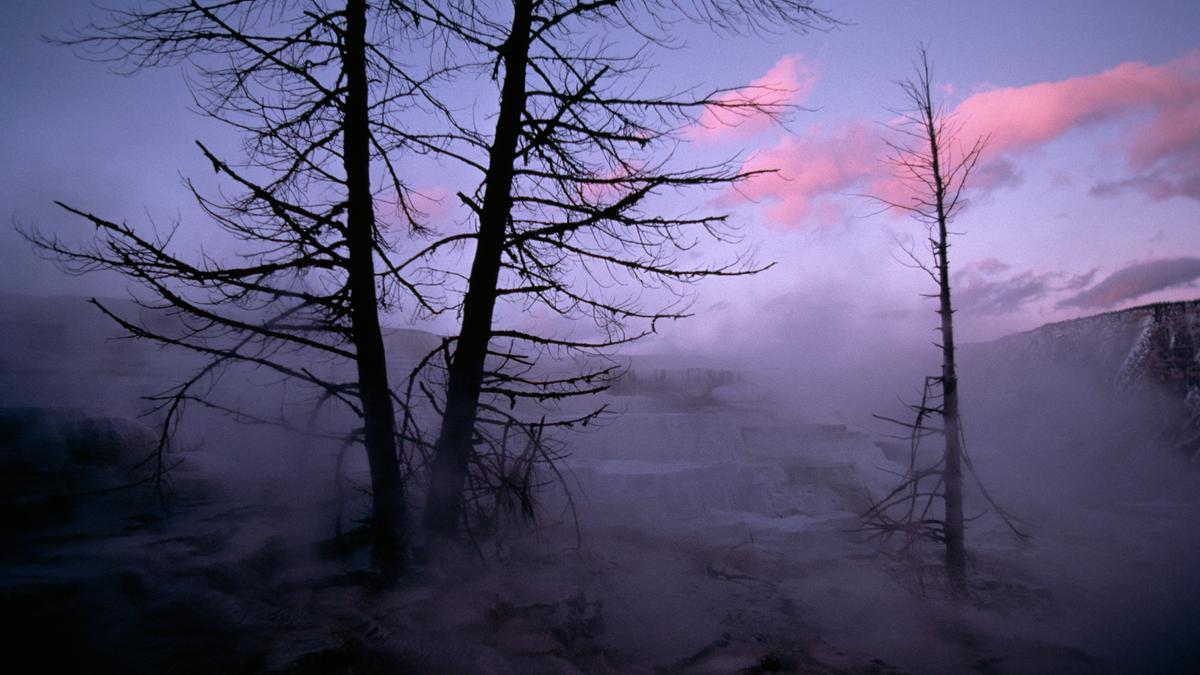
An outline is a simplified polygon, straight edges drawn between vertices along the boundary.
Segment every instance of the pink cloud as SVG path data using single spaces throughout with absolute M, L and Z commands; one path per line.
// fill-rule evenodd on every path
M 446 221 L 453 217 L 459 200 L 445 187 L 440 185 L 430 185 L 425 187 L 411 190 L 407 195 L 408 207 L 416 221 L 423 226 L 437 228 L 444 226 Z M 405 220 L 405 214 L 401 205 L 395 204 L 395 218 L 399 221 Z
M 881 179 L 880 160 L 886 148 L 878 134 L 878 128 L 866 123 L 851 123 L 829 132 L 820 127 L 814 127 L 800 135 L 784 137 L 777 145 L 755 153 L 742 167 L 744 171 L 775 171 L 752 178 L 722 198 L 723 205 L 729 206 L 746 199 L 765 204 L 769 222 L 782 225 L 806 222 L 819 212 L 826 216 L 835 215 L 841 210 L 829 203 L 830 197 Z
M 725 103 L 763 106 L 767 110 L 782 113 L 787 106 L 797 104 L 808 97 L 816 83 L 817 73 L 815 66 L 806 62 L 801 54 L 790 54 L 781 58 L 761 77 L 751 82 L 748 86 L 731 90 L 716 97 Z M 769 114 L 751 109 L 735 110 L 725 109 L 715 106 L 707 106 L 695 122 L 685 132 L 685 136 L 692 140 L 710 142 L 753 136 L 769 128 L 773 122 Z
M 1157 200 L 1181 197 L 1200 199 L 1200 55 L 1195 60 L 1196 76 L 1190 87 L 1191 100 L 1161 107 L 1157 110 L 1151 123 L 1133 133 L 1127 141 L 1129 166 L 1133 169 L 1132 175 L 1121 180 L 1096 184 L 1091 193 L 1098 196 L 1110 196 L 1133 190 Z
M 1127 62 L 1097 74 L 1018 87 L 993 88 L 972 93 L 950 112 L 964 141 L 991 134 L 989 143 L 970 187 L 985 192 L 1019 180 L 1015 162 L 1021 155 L 1075 130 L 1102 123 L 1128 119 L 1133 121 L 1119 145 L 1124 149 L 1125 179 L 1093 186 L 1092 193 L 1103 196 L 1134 190 L 1154 200 L 1182 196 L 1200 199 L 1200 51 L 1154 67 L 1140 62 Z M 786 227 L 801 227 L 828 221 L 815 219 L 818 205 L 824 217 L 844 216 L 846 204 L 837 197 L 855 193 L 867 194 L 902 203 L 911 197 L 905 186 L 895 179 L 884 159 L 889 154 L 881 141 L 881 129 L 864 121 L 849 121 L 830 129 L 814 128 L 799 136 L 786 138 L 752 156 L 743 167 L 749 170 L 775 168 L 779 173 L 755 178 L 737 189 L 739 194 L 767 205 L 766 217 L 770 223 Z M 736 202 L 735 196 L 726 196 L 726 205 Z
M 1135 123 L 1122 141 L 1129 178 L 1097 187 L 1092 193 L 1106 195 L 1133 188 L 1156 200 L 1182 195 L 1200 199 L 1200 53 L 1193 53 L 1157 66 L 1136 62 L 1124 63 L 1098 74 L 1020 87 L 999 88 L 972 94 L 954 110 L 965 139 L 990 133 L 989 152 L 994 155 L 1014 154 L 1046 143 L 1078 128 L 1128 118 L 1148 117 Z
M 1191 131 L 1184 130 L 1178 118 L 1187 107 L 1194 107 L 1200 92 L 1200 54 L 1192 54 L 1159 66 L 1151 66 L 1138 62 L 1124 63 L 1098 74 L 1018 87 L 1005 87 L 974 93 L 953 110 L 961 122 L 963 136 L 970 137 L 991 134 L 990 146 L 993 152 L 1008 153 L 1045 143 L 1081 126 L 1121 118 L 1135 112 L 1152 112 L 1156 118 L 1151 130 L 1154 139 L 1148 142 L 1138 141 L 1136 145 L 1145 147 L 1137 152 L 1156 156 L 1175 151 L 1186 137 L 1193 143 L 1200 137 L 1200 126 L 1193 124 Z

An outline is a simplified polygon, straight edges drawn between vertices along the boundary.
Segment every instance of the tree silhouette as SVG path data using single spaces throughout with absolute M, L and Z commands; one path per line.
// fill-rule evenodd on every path
M 958 137 L 955 122 L 935 101 L 931 89 L 931 73 L 927 50 L 921 47 L 915 78 L 899 83 L 910 107 L 896 112 L 900 121 L 892 126 L 901 139 L 887 142 L 892 152 L 888 160 L 897 178 L 905 184 L 912 196 L 908 201 L 892 201 L 877 197 L 888 208 L 902 210 L 926 227 L 927 258 L 917 254 L 912 246 L 903 247 L 912 267 L 926 272 L 937 287 L 938 310 L 942 364 L 940 375 L 926 378 L 920 403 L 909 406 L 915 415 L 913 422 L 882 418 L 909 428 L 912 448 L 908 470 L 901 484 L 870 507 L 863 517 L 866 527 L 885 537 L 902 533 L 906 546 L 921 538 L 944 544 L 946 572 L 956 595 L 966 591 L 966 560 L 963 500 L 963 470 L 971 464 L 966 453 L 960 413 L 949 256 L 951 224 L 966 204 L 964 192 L 988 139 L 970 139 L 966 145 Z M 940 458 L 933 466 L 918 466 L 917 449 L 923 437 L 940 434 L 945 442 Z M 1009 518 L 979 485 L 984 496 L 1011 528 L 1020 535 Z M 931 418 L 941 419 L 941 427 L 928 425 Z
M 724 214 L 664 203 L 663 193 L 687 193 L 734 184 L 751 176 L 731 163 L 687 167 L 673 157 L 683 130 L 707 110 L 723 111 L 727 120 L 750 115 L 780 116 L 787 108 L 771 89 L 646 94 L 639 85 L 648 70 L 645 47 L 664 44 L 673 20 L 703 21 L 717 30 L 806 29 L 831 25 L 829 18 L 805 0 L 705 0 L 687 3 L 662 2 L 513 0 L 510 8 L 474 3 L 450 5 L 424 1 L 407 6 L 414 19 L 478 55 L 471 66 L 497 79 L 498 111 L 490 134 L 467 122 L 456 123 L 450 143 L 456 155 L 481 176 L 476 190 L 457 194 L 475 216 L 475 232 L 434 241 L 416 260 L 428 260 L 442 248 L 470 239 L 474 254 L 461 307 L 461 329 L 428 364 L 444 369 L 445 394 L 432 387 L 420 389 L 440 412 L 424 520 L 430 535 L 447 536 L 465 522 L 464 499 L 509 488 L 529 515 L 530 464 L 536 459 L 553 460 L 545 432 L 551 427 L 587 424 L 599 411 L 579 416 L 521 418 L 519 401 L 548 402 L 603 390 L 617 369 L 603 358 L 612 348 L 653 332 L 658 322 L 686 316 L 685 286 L 701 278 L 750 274 L 761 269 L 741 256 L 717 265 L 687 265 L 680 256 L 705 238 L 728 242 L 736 237 Z M 500 302 L 547 309 L 551 315 L 593 321 L 593 337 L 577 338 L 495 325 Z M 541 355 L 583 356 L 573 374 L 549 376 L 537 368 Z M 661 303 L 621 291 L 629 288 L 667 293 Z M 507 453 L 514 430 L 521 430 L 516 461 Z
M 374 560 L 385 573 L 399 572 L 404 564 L 408 526 L 394 409 L 379 318 L 380 309 L 406 302 L 431 308 L 418 288 L 399 273 L 375 210 L 379 199 L 397 208 L 403 225 L 417 228 L 395 158 L 403 149 L 427 149 L 428 139 L 404 131 L 397 114 L 415 103 L 437 106 L 424 95 L 427 80 L 413 79 L 390 58 L 387 41 L 404 35 L 404 16 L 361 0 L 282 2 L 275 0 L 177 0 L 153 9 L 114 12 L 61 41 L 91 58 L 113 62 L 127 72 L 186 63 L 199 110 L 244 134 L 245 158 L 232 164 L 197 142 L 214 169 L 239 192 L 233 198 L 204 196 L 189 180 L 186 184 L 209 219 L 205 236 L 222 232 L 243 251 L 233 264 L 173 246 L 171 232 L 135 227 L 60 203 L 63 208 L 95 225 L 98 241 L 94 246 L 78 247 L 35 231 L 26 236 L 70 271 L 115 270 L 140 285 L 139 304 L 178 318 L 176 331 L 125 316 L 93 299 L 95 304 L 134 336 L 204 355 L 205 365 L 179 385 L 150 399 L 164 419 L 155 458 L 155 478 L 162 483 L 170 438 L 188 402 L 199 402 L 244 418 L 210 397 L 211 384 L 233 363 L 263 368 L 316 389 L 321 402 L 340 402 L 363 421 L 348 437 L 364 445 L 370 469 Z M 314 359 L 352 362 L 355 374 L 344 380 L 314 374 Z

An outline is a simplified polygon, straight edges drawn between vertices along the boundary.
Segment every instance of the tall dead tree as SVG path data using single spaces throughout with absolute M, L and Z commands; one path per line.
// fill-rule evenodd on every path
M 904 247 L 912 267 L 925 271 L 935 284 L 939 318 L 941 374 L 926 378 L 921 403 L 910 406 L 916 417 L 913 422 L 883 418 L 909 428 L 912 450 L 908 472 L 900 485 L 864 513 L 865 526 L 885 537 L 902 533 L 907 546 L 919 539 L 929 539 L 944 545 L 946 572 L 956 594 L 965 591 L 966 575 L 963 487 L 964 468 L 969 468 L 961 422 L 954 333 L 954 313 L 949 256 L 951 224 L 965 205 L 964 190 L 986 144 L 986 138 L 958 139 L 955 122 L 933 98 L 929 56 L 922 46 L 915 78 L 899 83 L 910 107 L 896 112 L 900 121 L 892 126 L 901 139 L 887 142 L 893 153 L 887 159 L 912 196 L 906 202 L 875 198 L 889 208 L 905 211 L 926 227 L 927 259 L 910 246 Z M 939 461 L 931 466 L 918 466 L 918 444 L 929 435 L 940 435 L 945 443 Z M 1011 528 L 1013 523 L 983 490 L 984 496 Z M 940 420 L 940 427 L 928 424 L 930 419 Z
M 245 157 L 230 163 L 197 142 L 212 167 L 240 193 L 233 198 L 210 197 L 186 183 L 211 223 L 179 225 L 211 242 L 221 233 L 243 252 L 230 263 L 173 245 L 171 234 L 131 226 L 61 203 L 62 208 L 96 226 L 97 244 L 80 247 L 34 231 L 27 236 L 70 271 L 115 270 L 140 285 L 142 305 L 177 318 L 177 331 L 121 315 L 114 309 L 92 301 L 134 336 L 203 355 L 206 364 L 180 385 L 152 398 L 164 421 L 156 453 L 156 479 L 162 480 L 169 441 L 187 402 L 199 402 L 245 419 L 244 411 L 226 409 L 206 393 L 222 371 L 238 363 L 263 368 L 314 388 L 321 402 L 339 401 L 361 419 L 361 429 L 329 433 L 363 443 L 369 464 L 375 563 L 386 572 L 399 572 L 404 560 L 408 527 L 392 396 L 379 318 L 381 306 L 424 302 L 417 288 L 397 272 L 376 211 L 376 201 L 385 197 L 403 214 L 401 225 L 414 226 L 394 157 L 406 149 L 428 147 L 428 141 L 404 132 L 398 118 L 404 107 L 424 100 L 424 81 L 411 77 L 389 57 L 389 48 L 375 39 L 400 40 L 403 17 L 362 0 L 172 0 L 153 9 L 117 11 L 62 41 L 92 59 L 110 61 L 129 71 L 187 63 L 199 110 L 243 133 Z M 332 359 L 352 363 L 354 373 L 344 380 L 315 375 L 311 362 Z
M 749 177 L 731 164 L 683 167 L 672 159 L 682 131 L 706 109 L 721 109 L 729 119 L 747 115 L 780 116 L 785 110 L 776 91 L 645 94 L 639 85 L 648 68 L 640 48 L 659 43 L 671 21 L 690 18 L 727 31 L 788 27 L 802 31 L 831 23 L 806 0 L 700 0 L 696 2 L 515 0 L 450 6 L 424 1 L 409 6 L 415 17 L 478 55 L 473 67 L 497 80 L 497 114 L 490 134 L 463 122 L 453 132 L 457 156 L 481 175 L 477 190 L 458 194 L 475 216 L 475 231 L 435 242 L 418 260 L 466 239 L 474 243 L 474 255 L 461 308 L 461 331 L 444 346 L 445 394 L 432 402 L 440 410 L 424 522 L 433 537 L 451 535 L 464 521 L 464 498 L 469 499 L 475 483 L 500 473 L 478 449 L 502 447 L 512 428 L 525 429 L 525 455 L 541 452 L 546 427 L 586 424 L 595 414 L 549 421 L 544 413 L 530 421 L 512 413 L 519 401 L 547 402 L 603 390 L 615 368 L 586 359 L 576 373 L 552 378 L 538 372 L 538 356 L 557 351 L 603 357 L 609 349 L 654 331 L 657 322 L 686 316 L 682 287 L 701 278 L 754 273 L 758 269 L 741 257 L 712 267 L 680 264 L 677 256 L 704 239 L 733 240 L 725 215 L 670 203 L 662 194 L 723 187 Z M 498 306 L 501 302 L 548 309 L 551 315 L 594 321 L 595 337 L 583 340 L 496 326 Z M 636 295 L 616 296 L 621 288 L 666 289 L 670 301 L 650 307 Z

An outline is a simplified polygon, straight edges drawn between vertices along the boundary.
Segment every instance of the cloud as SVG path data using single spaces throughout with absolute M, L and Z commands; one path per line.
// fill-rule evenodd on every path
M 950 112 L 963 140 L 990 135 L 988 145 L 970 186 L 975 192 L 992 190 L 1019 181 L 1016 161 L 1023 155 L 1074 130 L 1117 120 L 1131 120 L 1120 142 L 1126 178 L 1093 186 L 1094 195 L 1105 196 L 1134 191 L 1156 200 L 1180 196 L 1200 199 L 1200 55 L 1199 51 L 1157 66 L 1131 61 L 1097 74 L 1018 87 L 993 88 L 971 94 Z M 767 221 L 783 227 L 806 227 L 844 216 L 846 194 L 867 194 L 895 201 L 906 201 L 910 196 L 882 160 L 888 155 L 879 126 L 853 119 L 831 127 L 814 127 L 797 136 L 787 137 L 751 156 L 744 169 L 779 169 L 777 174 L 759 176 L 738 188 L 738 194 L 767 204 Z
M 994 257 L 988 257 L 962 266 L 958 273 L 960 275 L 973 273 L 990 276 L 999 274 L 1008 271 L 1012 266 Z
M 752 178 L 725 195 L 721 201 L 726 207 L 747 199 L 767 205 L 766 216 L 769 222 L 784 226 L 794 226 L 827 219 L 840 213 L 841 206 L 832 203 L 831 199 L 849 191 L 868 191 L 869 186 L 888 176 L 881 169 L 879 161 L 887 149 L 879 135 L 877 127 L 864 122 L 843 124 L 831 132 L 817 125 L 798 135 L 784 137 L 775 145 L 753 155 L 742 167 L 745 171 L 773 171 Z
M 1151 260 L 1133 264 L 1116 271 L 1095 285 L 1059 303 L 1059 307 L 1077 307 L 1087 309 L 1105 309 L 1114 307 L 1125 301 L 1135 299 L 1157 291 L 1193 284 L 1200 276 L 1200 258 L 1190 257 Z
M 961 310 L 983 314 L 1002 315 L 1018 311 L 1030 303 L 1056 293 L 1083 288 L 1089 284 L 1094 277 L 1094 270 L 1085 274 L 1069 277 L 1057 272 L 1039 273 L 1028 270 L 1015 274 L 1009 274 L 1012 266 L 995 258 L 986 258 L 963 266 L 953 275 L 952 283 L 956 307 Z
M 747 86 L 731 90 L 717 97 L 722 103 L 762 106 L 765 110 L 750 108 L 735 110 L 713 106 L 706 107 L 694 124 L 685 131 L 685 136 L 694 141 L 714 142 L 756 135 L 770 127 L 774 122 L 771 115 L 765 111 L 782 112 L 786 106 L 800 103 L 809 96 L 817 80 L 817 69 L 799 54 L 784 55 L 761 77 L 753 81 Z
M 386 210 L 381 210 L 380 216 L 390 216 L 390 220 L 393 225 L 408 229 L 407 217 L 410 213 L 419 225 L 437 230 L 446 226 L 446 222 L 453 219 L 457 211 L 458 201 L 444 185 L 429 185 L 424 187 L 411 189 L 406 195 L 407 203 L 402 205 L 393 198 L 383 202 L 391 205 L 390 213 Z
M 989 153 L 1010 155 L 1043 145 L 1074 130 L 1105 122 L 1136 118 L 1121 142 L 1130 178 L 1097 186 L 1092 193 L 1104 196 L 1134 189 L 1153 199 L 1185 196 L 1200 199 L 1200 51 L 1154 66 L 1139 62 L 1126 62 L 1097 74 L 1025 86 L 998 88 L 972 94 L 953 110 L 965 139 L 990 134 Z
M 1166 166 L 1125 179 L 1117 181 L 1102 182 L 1095 185 L 1089 191 L 1092 196 L 1101 197 L 1113 197 L 1132 191 L 1141 193 L 1155 200 L 1163 200 L 1175 197 L 1187 197 L 1200 199 L 1200 170 L 1187 166 L 1188 161 L 1164 161 L 1167 165 L 1183 163 L 1183 167 L 1172 167 Z

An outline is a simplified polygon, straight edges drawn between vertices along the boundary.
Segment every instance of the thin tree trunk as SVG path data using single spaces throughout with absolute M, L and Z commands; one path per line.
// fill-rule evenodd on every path
M 949 247 L 945 203 L 947 187 L 940 163 L 939 131 L 926 76 L 924 110 L 926 129 L 930 144 L 938 229 L 937 254 L 939 293 L 939 314 L 941 319 L 942 353 L 943 424 L 945 437 L 944 463 L 945 501 L 945 561 L 948 575 L 956 594 L 965 590 L 965 554 L 962 487 L 962 455 L 953 321 L 948 254 Z
M 490 154 L 475 254 L 464 304 L 462 326 L 449 372 L 446 404 L 435 452 L 424 520 L 429 536 L 449 536 L 456 529 L 462 510 L 464 484 L 473 450 L 473 437 L 486 357 L 491 336 L 499 272 L 512 202 L 511 195 L 517 144 L 526 103 L 526 70 L 529 56 L 532 0 L 515 0 L 511 30 L 504 48 L 504 74 L 498 119 Z
M 363 414 L 364 440 L 371 477 L 375 565 L 388 574 L 398 574 L 403 568 L 406 544 L 406 505 L 399 467 L 394 430 L 394 410 L 389 387 L 385 355 L 379 321 L 374 261 L 375 218 L 370 183 L 369 111 L 365 45 L 366 23 L 366 0 L 347 0 L 343 63 L 346 85 L 344 140 L 344 162 L 347 190 L 347 218 L 352 337 L 355 346 L 358 382 Z
M 964 589 L 966 557 L 965 552 L 962 483 L 962 456 L 957 377 L 956 371 L 950 287 L 946 277 L 947 267 L 945 260 L 946 244 L 942 243 L 942 278 L 940 296 L 940 309 L 943 346 L 942 382 L 943 388 L 943 411 L 945 442 L 944 460 L 945 500 L 945 525 L 946 567 L 952 584 L 959 593 Z M 945 224 L 940 227 L 945 242 Z

